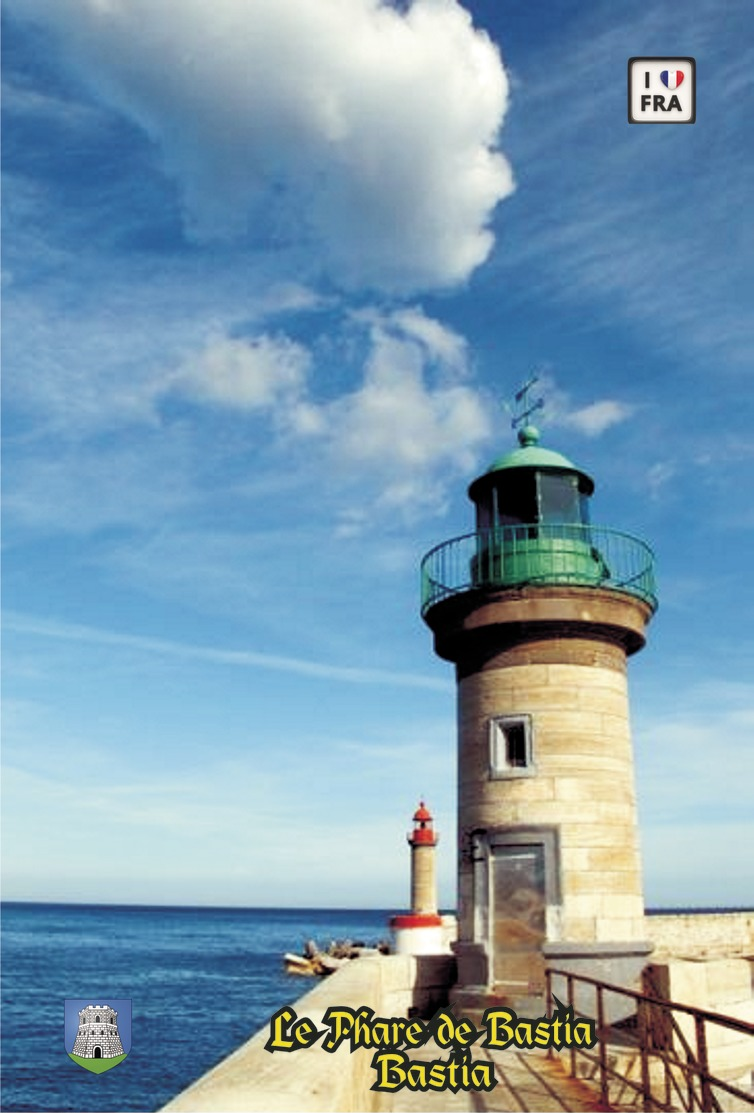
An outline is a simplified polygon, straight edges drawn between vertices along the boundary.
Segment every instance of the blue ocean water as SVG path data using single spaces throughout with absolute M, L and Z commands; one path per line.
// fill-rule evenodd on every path
M 285 974 L 280 957 L 284 951 L 298 952 L 309 937 L 324 945 L 332 939 L 352 938 L 374 943 L 387 935 L 387 911 L 179 908 L 26 904 L 2 905 L 2 1109 L 6 1111 L 149 1111 L 157 1109 L 264 1026 L 275 1011 L 315 987 L 312 980 Z M 67 998 L 86 998 L 92 1003 L 107 1003 L 111 998 L 132 1000 L 132 1049 L 126 1060 L 104 1074 L 93 1074 L 69 1060 L 64 1043 L 64 1003 Z

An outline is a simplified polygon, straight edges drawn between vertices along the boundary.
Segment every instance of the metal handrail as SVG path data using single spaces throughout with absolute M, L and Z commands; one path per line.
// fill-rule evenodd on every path
M 711 1023 L 754 1037 L 754 1024 L 596 979 L 588 976 L 548 967 L 546 974 L 547 1014 L 552 1015 L 554 1000 L 552 978 L 557 977 L 566 979 L 567 1004 L 573 1010 L 575 1002 L 574 985 L 580 982 L 596 989 L 596 1012 L 597 1056 L 586 1049 L 574 1046 L 570 1047 L 570 1070 L 575 1077 L 577 1054 L 595 1065 L 599 1073 L 601 1101 L 609 1109 L 609 1080 L 614 1077 L 642 1098 L 645 1110 L 701 1110 L 707 1113 L 717 1113 L 721 1108 L 712 1088 L 719 1089 L 754 1107 L 754 1095 L 713 1075 L 710 1071 L 707 1038 L 705 1025 Z M 636 1082 L 608 1064 L 607 1051 L 612 1028 L 605 1020 L 604 992 L 612 993 L 635 1000 L 637 1009 L 638 1053 L 640 1057 L 641 1083 Z M 654 1010 L 658 1010 L 663 1018 L 670 1020 L 671 1027 L 685 1054 L 685 1061 L 679 1057 L 672 1046 L 659 1045 L 655 1037 L 657 1025 L 652 1023 Z M 663 1064 L 664 1098 L 653 1092 L 650 1064 L 652 1055 Z M 679 1011 L 693 1018 L 696 1049 L 692 1049 L 673 1015 Z M 673 1073 L 673 1069 L 680 1070 L 686 1085 L 685 1095 Z M 671 1086 L 681 1104 L 675 1106 L 671 1100 Z
M 421 566 L 423 615 L 437 603 L 458 593 L 531 585 L 551 585 L 589 586 L 624 592 L 642 598 L 653 610 L 657 607 L 652 550 L 644 542 L 628 534 L 605 527 L 577 524 L 540 522 L 478 531 L 448 540 L 436 546 L 424 556 Z

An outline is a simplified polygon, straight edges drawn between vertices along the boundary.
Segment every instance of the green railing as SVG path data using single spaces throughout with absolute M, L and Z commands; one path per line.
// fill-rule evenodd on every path
M 655 609 L 657 605 L 652 550 L 641 540 L 616 530 L 588 525 L 539 524 L 508 526 L 461 536 L 438 545 L 425 556 L 421 566 L 422 588 L 422 615 L 443 599 L 463 592 L 530 585 L 568 585 L 597 587 L 624 592 L 639 597 Z

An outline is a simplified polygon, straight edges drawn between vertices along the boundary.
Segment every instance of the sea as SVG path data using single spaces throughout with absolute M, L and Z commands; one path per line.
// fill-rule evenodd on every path
M 282 953 L 300 953 L 309 938 L 324 947 L 332 940 L 350 939 L 372 945 L 387 937 L 388 910 L 243 909 L 23 903 L 2 903 L 2 1034 L 0 1072 L 0 1108 L 9 1111 L 101 1111 L 105 1113 L 157 1110 L 268 1023 L 272 1014 L 314 987 L 314 980 L 284 973 Z M 131 1049 L 125 1060 L 105 1073 L 95 1074 L 72 1062 L 65 1049 L 65 999 L 106 1005 L 109 1001 L 131 1001 Z

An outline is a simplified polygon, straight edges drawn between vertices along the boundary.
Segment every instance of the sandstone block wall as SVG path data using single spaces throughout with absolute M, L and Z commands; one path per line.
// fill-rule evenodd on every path
M 650 915 L 646 918 L 647 936 L 655 946 L 655 957 L 670 956 L 678 958 L 700 958 L 743 957 L 754 956 L 754 910 L 737 912 Z
M 556 825 L 559 829 L 561 913 L 558 938 L 576 942 L 632 941 L 646 938 L 628 702 L 625 655 L 620 648 L 583 642 L 570 647 L 571 657 L 580 648 L 582 660 L 591 659 L 600 663 L 535 663 L 507 665 L 503 659 L 460 679 L 458 687 L 459 745 L 459 814 L 461 833 L 504 826 Z M 489 776 L 491 717 L 530 715 L 532 735 L 533 775 L 497 778 Z M 460 910 L 462 938 L 472 938 L 470 901 L 472 865 L 462 863 L 460 893 L 468 895 Z M 539 645 L 539 652 L 552 657 L 550 641 Z

